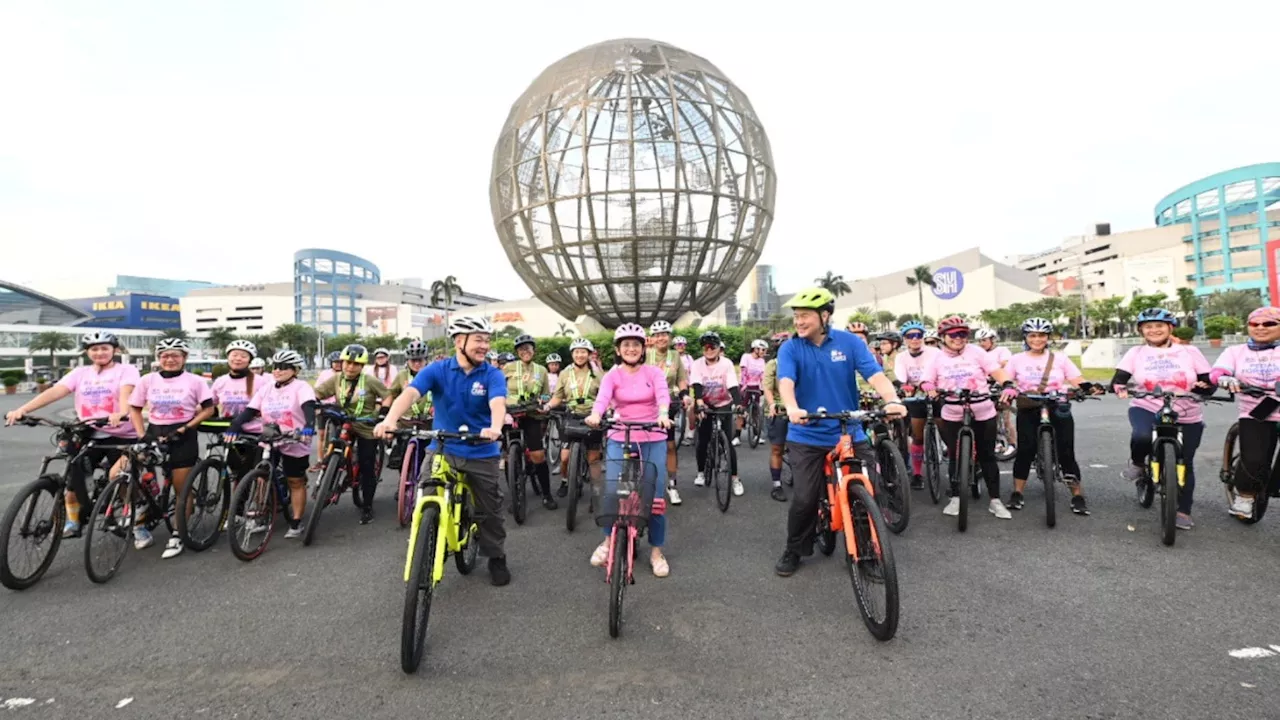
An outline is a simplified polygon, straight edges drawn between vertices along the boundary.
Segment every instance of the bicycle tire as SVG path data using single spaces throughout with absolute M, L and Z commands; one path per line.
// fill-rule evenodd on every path
M 234 498 L 234 506 L 241 515 L 234 516 L 228 527 L 229 544 L 233 555 L 241 561 L 249 562 L 260 556 L 265 550 L 273 533 L 277 508 L 277 496 L 269 474 L 258 469 L 254 469 L 248 473 L 237 483 L 233 492 Z M 239 535 L 241 528 L 237 518 L 243 519 L 244 524 L 248 523 L 250 511 L 248 507 L 250 496 L 256 491 L 261 492 L 265 483 L 265 508 L 258 507 L 255 512 L 260 518 L 265 517 L 266 529 L 260 533 L 251 533 L 249 538 L 259 534 L 263 536 L 261 544 L 256 546 L 241 545 Z
M 400 529 L 411 525 L 414 506 L 416 484 L 416 478 L 410 478 L 414 470 L 413 466 L 416 460 L 418 439 L 414 437 L 407 442 L 399 474 L 399 483 L 397 489 L 397 520 Z
M 759 402 L 755 402 L 752 406 L 748 420 L 748 436 L 749 444 L 751 449 L 756 449 L 761 441 L 761 429 L 762 425 L 761 412 Z
M 436 504 L 428 504 L 422 511 L 409 579 L 406 585 L 402 619 L 401 656 L 402 671 L 411 675 L 417 671 L 424 653 L 426 635 L 434 589 L 434 568 L 440 509 Z
M 674 439 L 677 449 L 684 443 L 687 427 L 687 417 L 685 409 L 681 406 L 673 420 L 675 424 L 675 430 Z
M 232 491 L 224 458 L 217 455 L 211 455 L 199 460 L 188 475 L 178 501 L 174 514 L 178 533 L 185 547 L 195 552 L 201 552 L 213 546 L 226 525 L 230 508 Z M 189 516 L 195 507 L 204 508 L 210 496 L 208 489 L 207 474 L 210 469 L 215 471 L 216 494 L 212 500 L 220 505 L 216 522 L 211 523 L 212 529 L 206 534 L 199 529 L 203 523 L 196 523 L 194 529 Z
M 957 440 L 957 454 L 956 471 L 958 484 L 957 493 L 959 501 L 958 528 L 960 532 L 965 532 L 967 528 L 970 492 L 968 486 L 973 482 L 972 477 L 974 473 L 973 460 L 972 435 L 962 429 Z
M 137 520 L 137 507 L 127 499 L 134 483 L 131 475 L 122 473 L 108 483 L 95 503 L 85 535 L 84 558 L 86 573 L 92 582 L 102 585 L 114 577 L 128 551 L 129 535 Z M 101 569 L 95 566 L 94 557 L 94 540 L 103 535 L 115 535 L 123 540 L 119 551 L 106 567 Z M 122 529 L 117 520 L 106 520 L 107 509 L 117 509 L 115 502 L 123 489 L 125 496 L 120 505 L 129 507 L 129 516 L 127 524 Z M 100 518 L 104 521 L 103 528 L 99 529 L 98 522 Z
M 53 562 L 62 541 L 62 528 L 66 513 L 64 500 L 66 488 L 60 475 L 48 474 L 39 477 L 21 489 L 10 502 L 0 523 L 0 585 L 12 590 L 26 590 L 41 579 Z M 18 520 L 22 515 L 20 535 L 34 535 L 41 546 L 48 539 L 46 555 L 29 574 L 20 576 L 13 571 L 8 554 L 14 525 Z M 38 525 L 34 533 L 30 528 L 41 493 L 48 493 L 53 503 L 52 511 L 46 527 Z M 29 509 L 24 512 L 28 498 L 32 499 Z
M 1050 427 L 1039 430 L 1038 437 L 1038 456 L 1040 460 L 1037 470 L 1044 488 L 1045 500 L 1046 524 L 1050 529 L 1056 526 L 1056 484 L 1057 476 L 1060 470 L 1056 456 L 1056 450 L 1054 434 Z
M 567 472 L 567 491 L 566 514 L 566 530 L 573 533 L 576 528 L 577 511 L 581 492 L 581 475 L 585 461 L 583 445 L 582 441 L 572 441 L 570 445 L 570 455 Z
M 854 562 L 852 552 L 846 552 L 846 562 L 859 612 L 869 632 L 878 640 L 883 642 L 894 638 L 899 620 L 899 591 L 894 560 L 889 539 L 888 528 L 883 519 L 883 512 L 867 489 L 855 480 L 848 485 L 849 516 L 846 521 L 851 523 L 859 558 L 858 563 Z M 885 593 L 883 617 L 879 615 L 870 594 L 869 585 L 883 584 Z M 868 572 L 863 577 L 863 570 L 874 556 L 879 573 Z
M 714 442 L 718 443 L 713 456 L 715 463 L 712 482 L 714 486 L 717 504 L 722 513 L 727 512 L 732 501 L 732 490 L 730 478 L 729 442 L 727 436 L 721 428 L 715 431 L 717 438 Z
M 1178 460 L 1175 445 L 1171 442 L 1163 442 L 1158 445 L 1161 460 L 1160 481 L 1162 495 L 1161 518 L 1161 539 L 1163 544 L 1167 546 L 1174 545 L 1176 537 L 1176 522 L 1178 499 L 1180 489 L 1178 485 Z
M 910 516 L 910 483 L 904 459 L 899 452 L 897 445 L 892 439 L 885 437 L 877 441 L 876 458 L 879 467 L 876 474 L 877 502 L 884 513 L 887 527 L 893 534 L 901 534 L 908 527 Z M 879 502 L 883 492 L 884 503 Z
M 1234 503 L 1236 494 L 1235 485 L 1236 478 L 1244 471 L 1240 462 L 1238 445 L 1239 425 L 1238 421 L 1230 426 L 1224 440 L 1223 465 L 1220 476 L 1224 486 L 1228 508 Z M 1272 491 L 1271 485 L 1272 481 L 1270 477 L 1264 482 L 1259 484 L 1254 495 L 1253 513 L 1248 517 L 1231 516 L 1241 523 L 1248 525 L 1256 524 L 1264 517 Z
M 459 527 L 466 530 L 465 535 L 459 538 L 459 542 L 463 543 L 460 551 L 454 554 L 455 563 L 460 575 L 468 575 L 476 568 L 479 552 L 479 544 L 477 537 L 479 530 L 478 525 L 473 520 L 474 513 L 469 495 L 465 495 L 458 504 L 460 519 Z
M 321 514 L 330 498 L 342 464 L 341 456 L 331 455 L 320 478 L 316 493 L 312 500 L 302 538 L 304 546 L 309 546 L 313 543 L 320 519 Z
M 611 638 L 619 637 L 621 631 L 624 595 L 627 580 L 626 565 L 630 560 L 627 550 L 627 532 L 625 528 L 619 525 L 615 525 L 612 532 L 613 554 L 613 564 L 611 568 L 609 602 L 609 633 Z
M 925 468 L 926 482 L 933 504 L 939 504 L 943 496 L 942 489 L 943 476 L 942 457 L 942 444 L 939 434 L 939 430 L 931 424 L 925 428 Z
M 524 466 L 524 451 L 523 444 L 518 441 L 512 441 L 508 446 L 506 468 L 507 480 L 512 500 L 511 510 L 516 523 L 523 524 L 527 515 L 527 509 L 526 488 Z
M 832 508 L 824 490 L 819 502 L 819 518 L 815 533 L 815 543 L 820 552 L 825 556 L 831 556 L 836 546 L 836 533 L 831 527 L 831 520 Z

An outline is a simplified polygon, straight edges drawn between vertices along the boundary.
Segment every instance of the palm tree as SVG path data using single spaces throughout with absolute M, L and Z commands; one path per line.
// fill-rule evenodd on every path
M 907 285 L 916 287 L 918 292 L 919 312 L 920 317 L 924 318 L 923 295 L 923 287 L 927 286 L 932 288 L 936 285 L 933 279 L 933 273 L 930 267 L 926 265 L 921 265 L 914 268 L 911 275 L 906 278 Z
M 875 314 L 876 322 L 881 326 L 882 330 L 887 331 L 893 323 L 896 318 L 892 312 L 886 310 L 882 310 Z
M 1177 288 L 1178 303 L 1185 322 L 1190 325 L 1190 317 L 1200 309 L 1200 298 L 1196 296 L 1194 290 L 1188 287 Z
M 161 337 L 167 339 L 175 339 L 188 340 L 189 336 L 187 332 L 180 328 L 171 328 L 163 331 Z
M 457 282 L 455 276 L 449 275 L 445 279 L 434 281 L 431 286 L 431 305 L 439 308 L 442 304 L 446 311 L 446 326 L 449 320 L 449 313 L 453 306 L 454 300 L 463 294 L 463 290 Z
M 574 334 L 574 329 L 568 326 L 565 322 L 558 323 L 559 328 L 555 335 L 555 336 L 572 337 Z
M 209 330 L 206 335 L 206 341 L 209 349 L 221 352 L 228 345 L 236 339 L 236 335 L 231 329 L 224 327 L 214 327 Z
M 260 357 L 268 358 L 275 353 L 278 348 L 275 340 L 269 335 L 259 334 L 242 336 L 242 339 L 246 340 L 254 344 Z
M 279 345 L 294 350 L 305 356 L 314 354 L 317 343 L 318 333 L 315 329 L 300 324 L 288 323 L 279 326 L 271 336 Z
M 56 369 L 56 352 L 76 348 L 76 343 L 69 335 L 56 331 L 46 331 L 35 335 L 30 342 L 28 351 L 32 353 L 49 351 L 51 375 Z
M 1258 290 L 1227 290 L 1217 292 L 1204 298 L 1204 307 L 1207 312 L 1234 317 L 1243 321 L 1251 311 L 1261 305 L 1261 296 Z
M 826 289 L 837 297 L 847 294 L 851 292 L 851 288 L 848 283 L 844 280 L 842 275 L 835 275 L 831 271 L 827 271 L 825 277 L 815 278 L 815 283 Z

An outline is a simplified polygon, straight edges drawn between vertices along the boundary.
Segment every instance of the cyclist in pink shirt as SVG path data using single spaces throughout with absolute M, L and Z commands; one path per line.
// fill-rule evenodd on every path
M 1172 332 L 1178 321 L 1172 313 L 1162 308 L 1151 308 L 1138 314 L 1136 325 L 1145 342 L 1127 352 L 1118 365 L 1111 384 L 1120 398 L 1128 398 L 1126 386 L 1132 383 L 1150 391 L 1158 387 L 1210 396 L 1214 391 L 1210 376 L 1211 368 L 1201 352 L 1195 346 L 1171 343 Z M 1179 493 L 1179 504 L 1176 525 L 1179 529 L 1190 530 L 1195 526 L 1190 515 L 1195 484 L 1194 459 L 1204 431 L 1200 404 L 1193 399 L 1178 399 L 1174 404 L 1182 434 L 1182 448 L 1186 468 L 1183 487 Z M 1152 435 L 1162 402 L 1154 398 L 1132 399 L 1128 413 L 1131 427 L 1130 462 L 1122 476 L 1133 482 L 1140 500 L 1146 488 L 1143 466 L 1152 448 Z
M 107 420 L 106 426 L 96 429 L 92 437 L 95 447 L 86 454 L 94 468 L 109 461 L 113 466 L 110 473 L 113 477 L 121 468 L 121 448 L 135 442 L 144 431 L 141 421 L 134 422 L 128 410 L 129 398 L 140 379 L 136 367 L 115 362 L 115 354 L 120 346 L 115 334 L 97 329 L 81 336 L 81 344 L 91 363 L 81 366 L 67 374 L 55 385 L 6 415 L 5 424 L 10 426 L 30 413 L 73 394 L 77 418 L 82 421 Z M 67 482 L 73 492 L 65 495 L 64 502 L 67 513 L 62 536 L 70 539 L 81 535 L 80 507 L 91 508 L 86 479 L 80 466 L 67 466 Z
M 703 351 L 703 357 L 694 362 L 689 380 L 693 390 L 697 409 L 729 410 L 742 406 L 743 400 L 738 383 L 738 375 L 731 362 L 723 358 L 720 335 L 713 331 L 707 331 L 699 338 Z M 694 484 L 699 488 L 707 483 L 704 474 L 708 450 L 713 429 L 718 423 L 728 439 L 733 436 L 734 416 L 726 413 L 718 415 L 703 414 L 698 422 L 696 451 L 697 473 Z M 740 496 L 745 492 L 738 474 L 736 450 L 731 443 L 728 451 L 733 495 Z
M 895 380 L 901 384 L 901 395 L 905 398 L 912 397 L 920 386 L 926 368 L 938 349 L 924 345 L 925 329 L 922 323 L 913 320 L 903 324 L 900 328 L 906 349 L 895 354 L 893 368 Z M 922 472 L 924 432 L 927 415 L 927 408 L 922 403 L 915 402 L 908 404 L 911 428 L 910 456 L 913 478 L 913 488 L 919 489 L 923 488 Z
M 1010 350 L 996 344 L 998 339 L 997 333 L 989 329 L 982 328 L 976 331 L 975 338 L 981 348 L 995 357 L 999 367 L 1006 368 L 1012 355 Z M 1000 416 L 1005 425 L 1008 446 L 1016 446 L 1017 430 L 1014 414 L 1011 410 L 1001 409 Z
M 1232 477 L 1232 499 L 1229 513 L 1244 519 L 1253 517 L 1255 496 L 1259 492 L 1266 492 L 1271 478 L 1280 468 L 1273 468 L 1272 463 L 1277 442 L 1277 424 L 1280 420 L 1280 402 L 1274 390 L 1280 377 L 1280 307 L 1264 307 L 1254 310 L 1248 317 L 1248 340 L 1246 344 L 1234 346 L 1224 351 L 1211 369 L 1211 382 L 1231 391 L 1238 391 L 1242 383 L 1255 388 L 1265 388 L 1271 391 L 1266 397 L 1260 398 L 1242 394 L 1236 396 L 1239 412 L 1239 447 L 1240 467 Z
M 744 398 L 744 406 L 749 407 L 751 403 L 759 403 L 763 395 L 762 384 L 766 362 L 765 356 L 768 349 L 768 343 L 761 339 L 752 340 L 750 352 L 742 356 L 739 365 L 739 385 L 742 390 Z M 732 440 L 734 446 L 740 445 L 741 428 L 736 428 Z
M 399 370 L 396 366 L 390 363 L 390 352 L 385 348 L 378 347 L 373 351 L 373 363 L 365 366 L 365 372 L 381 381 L 383 385 L 389 387 L 397 375 Z
M 257 350 L 254 344 L 245 340 L 235 340 L 226 347 L 225 352 L 229 372 L 215 379 L 211 388 L 213 403 L 217 410 L 216 417 L 229 421 L 237 416 L 247 407 L 255 392 L 270 383 L 270 378 L 253 373 L 250 368 L 256 357 Z M 238 478 L 250 471 L 260 459 L 261 453 L 259 447 L 242 445 L 230 448 L 227 458 L 233 477 Z M 246 432 L 257 434 L 261 428 L 261 422 L 252 422 L 244 428 Z

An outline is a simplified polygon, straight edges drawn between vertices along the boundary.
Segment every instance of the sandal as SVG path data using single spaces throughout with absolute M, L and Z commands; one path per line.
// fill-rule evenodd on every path
M 651 558 L 651 563 L 654 575 L 659 578 L 663 578 L 669 576 L 669 565 L 665 557 L 660 555 L 656 560 L 656 561 Z
M 608 556 L 609 548 L 608 546 L 609 542 L 607 539 L 597 547 L 591 556 L 590 563 L 593 567 L 601 567 L 606 563 Z

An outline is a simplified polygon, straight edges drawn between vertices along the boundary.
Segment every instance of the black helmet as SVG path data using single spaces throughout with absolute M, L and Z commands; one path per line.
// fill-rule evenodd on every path
M 522 334 L 515 339 L 514 344 L 514 348 L 518 350 L 523 345 L 527 344 L 533 346 L 536 351 L 536 342 L 534 338 L 527 334 Z
M 699 344 L 704 347 L 711 346 L 720 347 L 722 343 L 722 340 L 718 333 L 713 331 L 707 331 L 700 336 L 699 340 Z
M 332 364 L 341 360 L 341 351 L 336 351 L 336 350 L 329 353 L 327 357 L 327 361 Z

